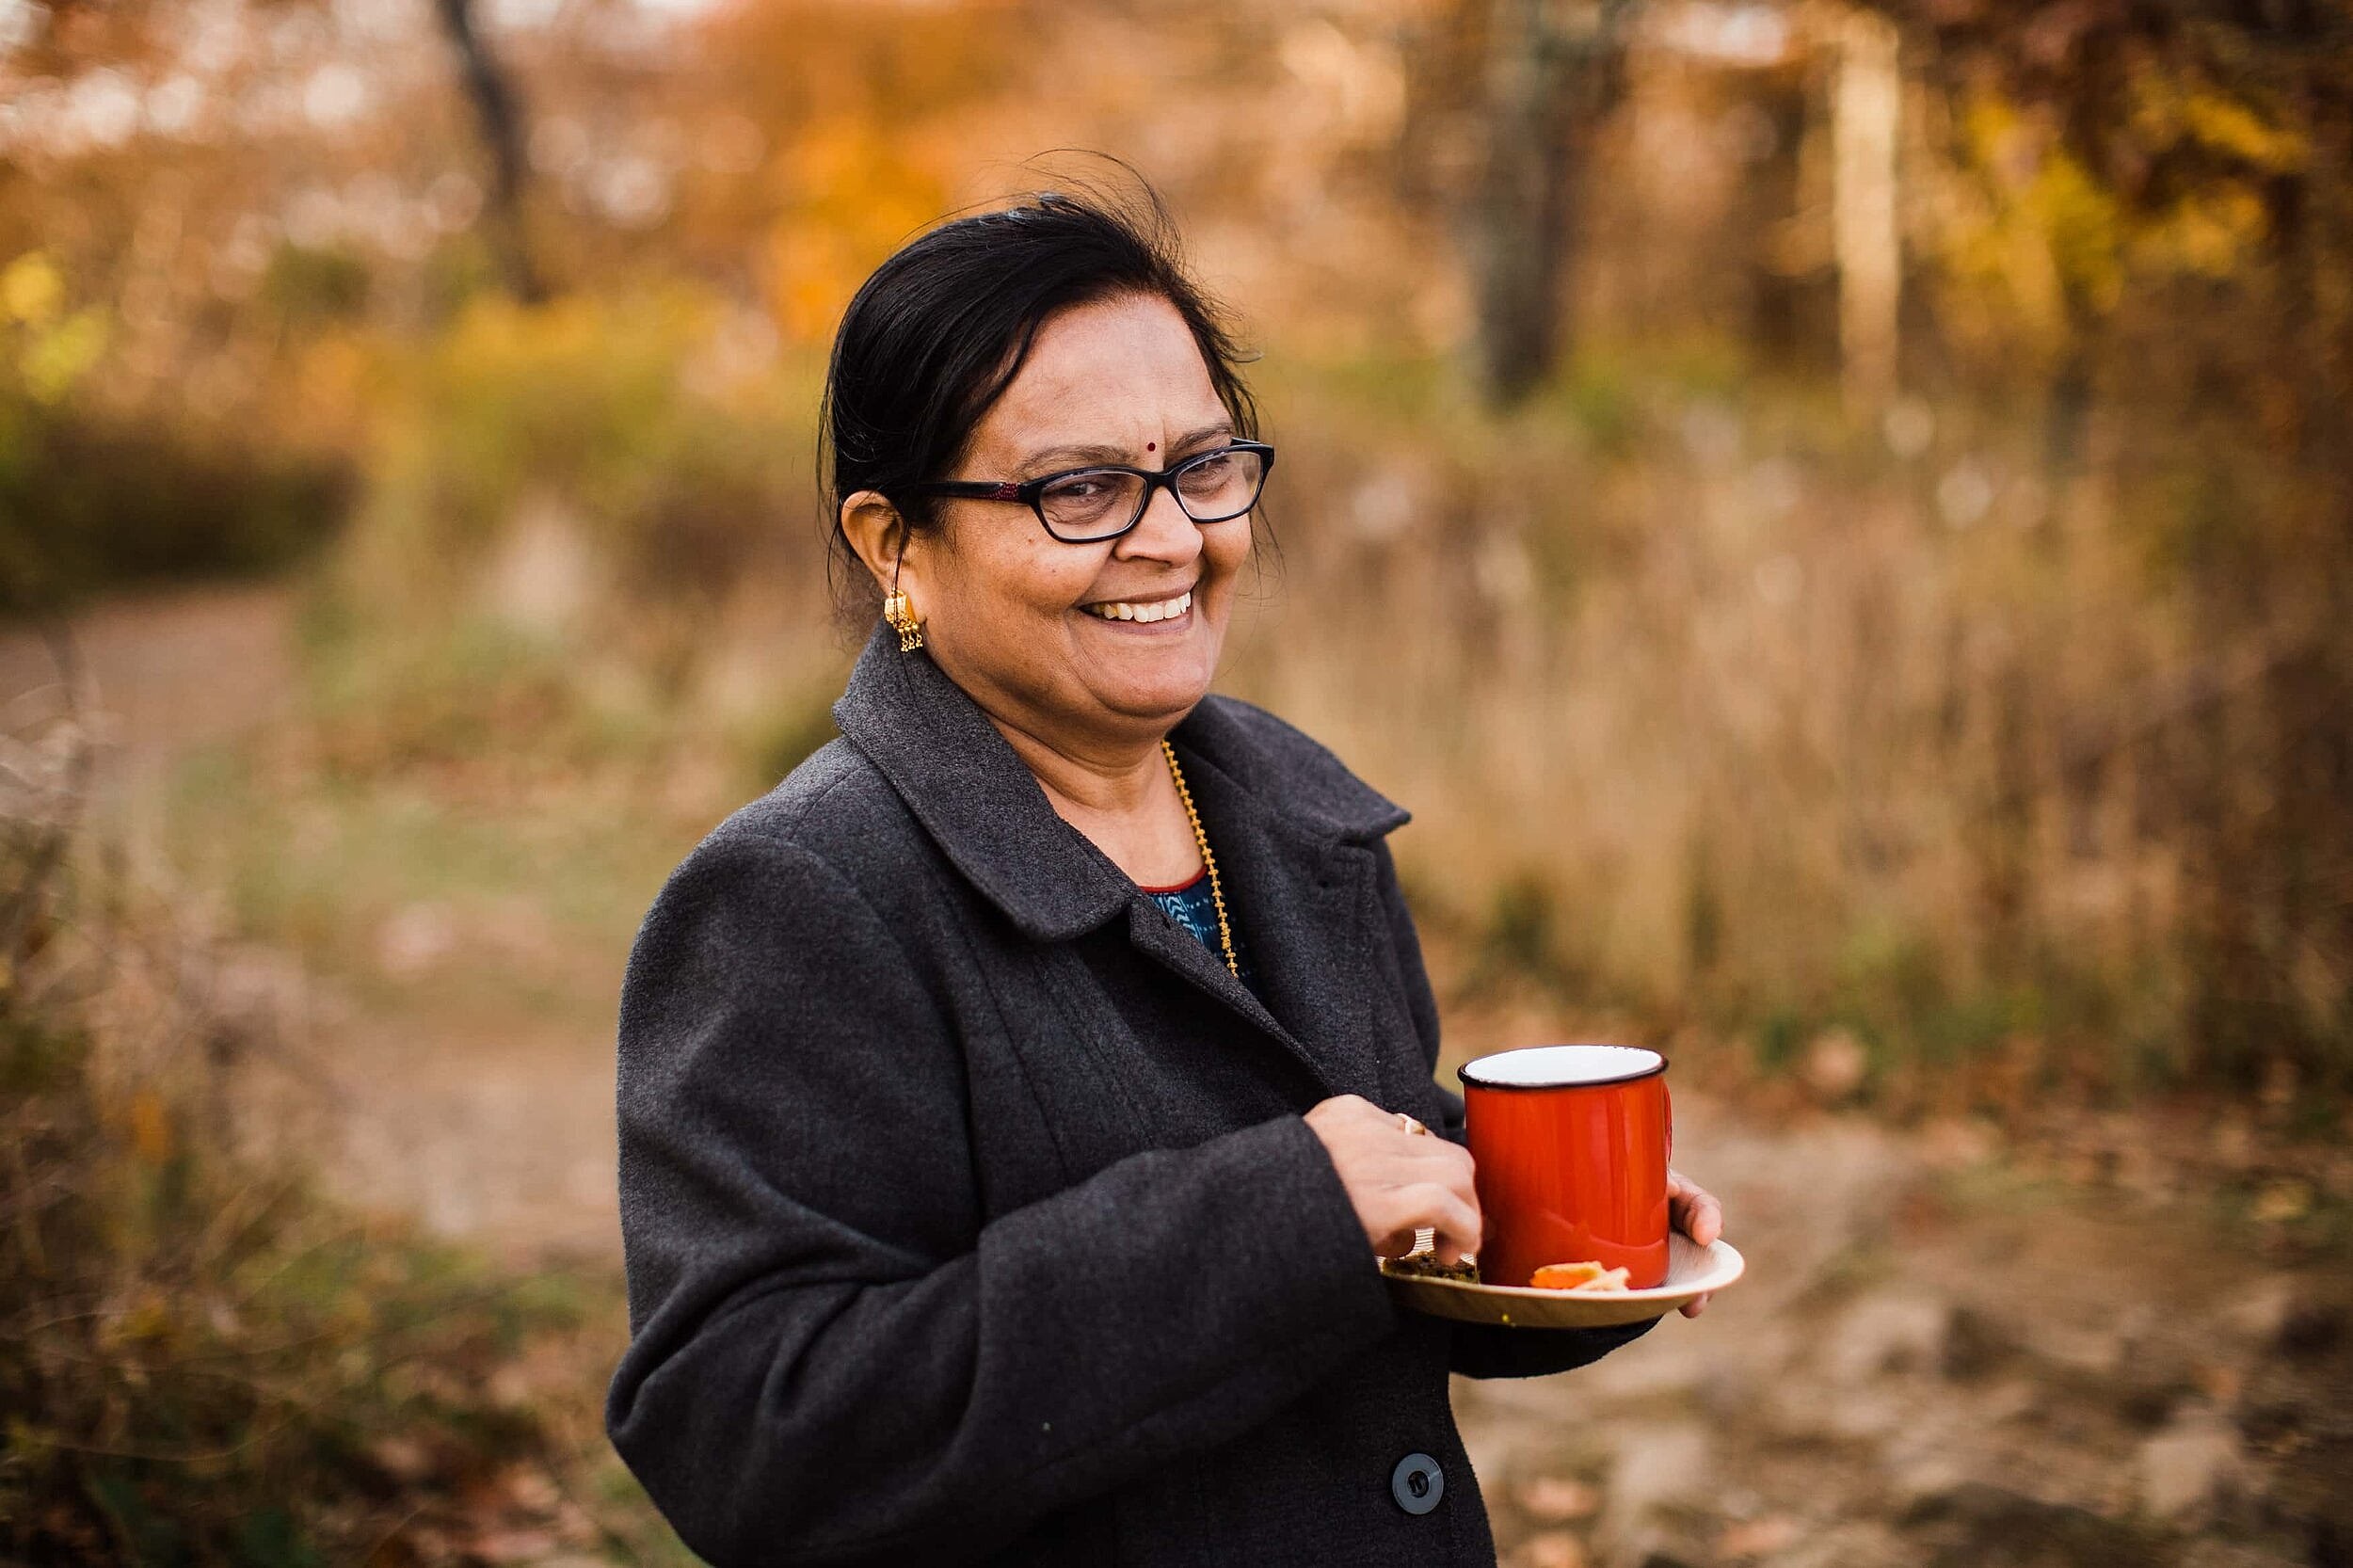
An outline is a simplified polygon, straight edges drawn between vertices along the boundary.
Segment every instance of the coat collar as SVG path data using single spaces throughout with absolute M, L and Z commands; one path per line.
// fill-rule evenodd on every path
M 1054 812 L 1033 776 L 974 701 L 924 654 L 902 654 L 890 628 L 877 624 L 832 712 L 845 737 L 876 765 L 952 862 L 1025 934 L 1045 940 L 1064 940 L 1103 924 L 1137 897 L 1137 886 L 1097 848 Z M 1378 838 L 1409 820 L 1408 813 L 1358 779 L 1326 749 L 1273 715 L 1237 699 L 1211 695 L 1170 732 L 1181 758 L 1208 762 L 1221 785 L 1272 832 L 1310 853 Z

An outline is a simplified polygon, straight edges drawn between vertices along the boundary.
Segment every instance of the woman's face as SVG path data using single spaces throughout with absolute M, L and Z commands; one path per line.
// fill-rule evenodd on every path
M 1160 486 L 1136 527 L 1115 539 L 1078 545 L 1056 540 L 1022 504 L 958 499 L 941 503 L 940 527 L 910 541 L 900 583 L 925 621 L 925 646 L 939 666 L 994 716 L 1053 744 L 1080 749 L 1163 733 L 1207 693 L 1218 662 L 1237 575 L 1250 552 L 1250 517 L 1198 525 Z M 1099 462 L 1160 470 L 1236 436 L 1183 317 L 1159 296 L 1125 295 L 1059 312 L 1042 323 L 1019 374 L 976 427 L 952 478 L 1013 482 Z

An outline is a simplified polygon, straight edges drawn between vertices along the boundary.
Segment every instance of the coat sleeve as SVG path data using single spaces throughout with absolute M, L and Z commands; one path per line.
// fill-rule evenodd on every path
M 962 1563 L 1001 1546 L 1041 1517 L 1260 1423 L 1397 1323 L 1359 1222 L 1321 1144 L 1298 1114 L 1273 1119 L 1185 1148 L 1139 1152 L 1045 1198 L 980 1224 L 961 1048 L 945 1010 L 899 938 L 850 883 L 806 847 L 756 833 L 707 840 L 671 876 L 639 931 L 624 984 L 618 1032 L 619 1185 L 632 1337 L 612 1381 L 605 1416 L 612 1442 L 687 1544 L 713 1564 Z
M 1588 1329 L 1521 1329 L 1454 1322 L 1450 1364 L 1452 1370 L 1474 1378 L 1526 1377 L 1569 1370 L 1589 1363 L 1650 1330 L 1657 1318 L 1626 1325 Z M 1439 1016 L 1415 929 L 1385 840 L 1376 843 L 1381 888 L 1392 939 L 1427 1069 L 1434 1076 L 1439 1059 Z M 1460 1094 L 1438 1083 L 1434 1087 L 1445 1112 L 1443 1122 L 1432 1128 L 1458 1143 L 1467 1142 L 1464 1100 Z

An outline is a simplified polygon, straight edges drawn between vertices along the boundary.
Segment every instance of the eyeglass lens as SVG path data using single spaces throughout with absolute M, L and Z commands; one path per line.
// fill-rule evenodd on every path
M 1145 480 L 1139 475 L 1111 469 L 1072 473 L 1043 488 L 1037 504 L 1048 523 L 1060 537 L 1080 538 L 1122 531 L 1142 513 Z M 1223 451 L 1205 455 L 1182 466 L 1171 484 L 1184 511 L 1196 522 L 1222 521 L 1248 510 L 1256 500 L 1264 473 L 1260 454 L 1243 451 Z

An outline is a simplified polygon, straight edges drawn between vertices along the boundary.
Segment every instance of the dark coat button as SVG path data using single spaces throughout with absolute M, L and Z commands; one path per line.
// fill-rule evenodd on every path
M 1436 1461 L 1425 1453 L 1412 1452 L 1403 1457 L 1394 1468 L 1391 1479 L 1392 1494 L 1399 1506 L 1411 1515 L 1426 1514 L 1437 1506 L 1444 1493 L 1444 1476 Z

